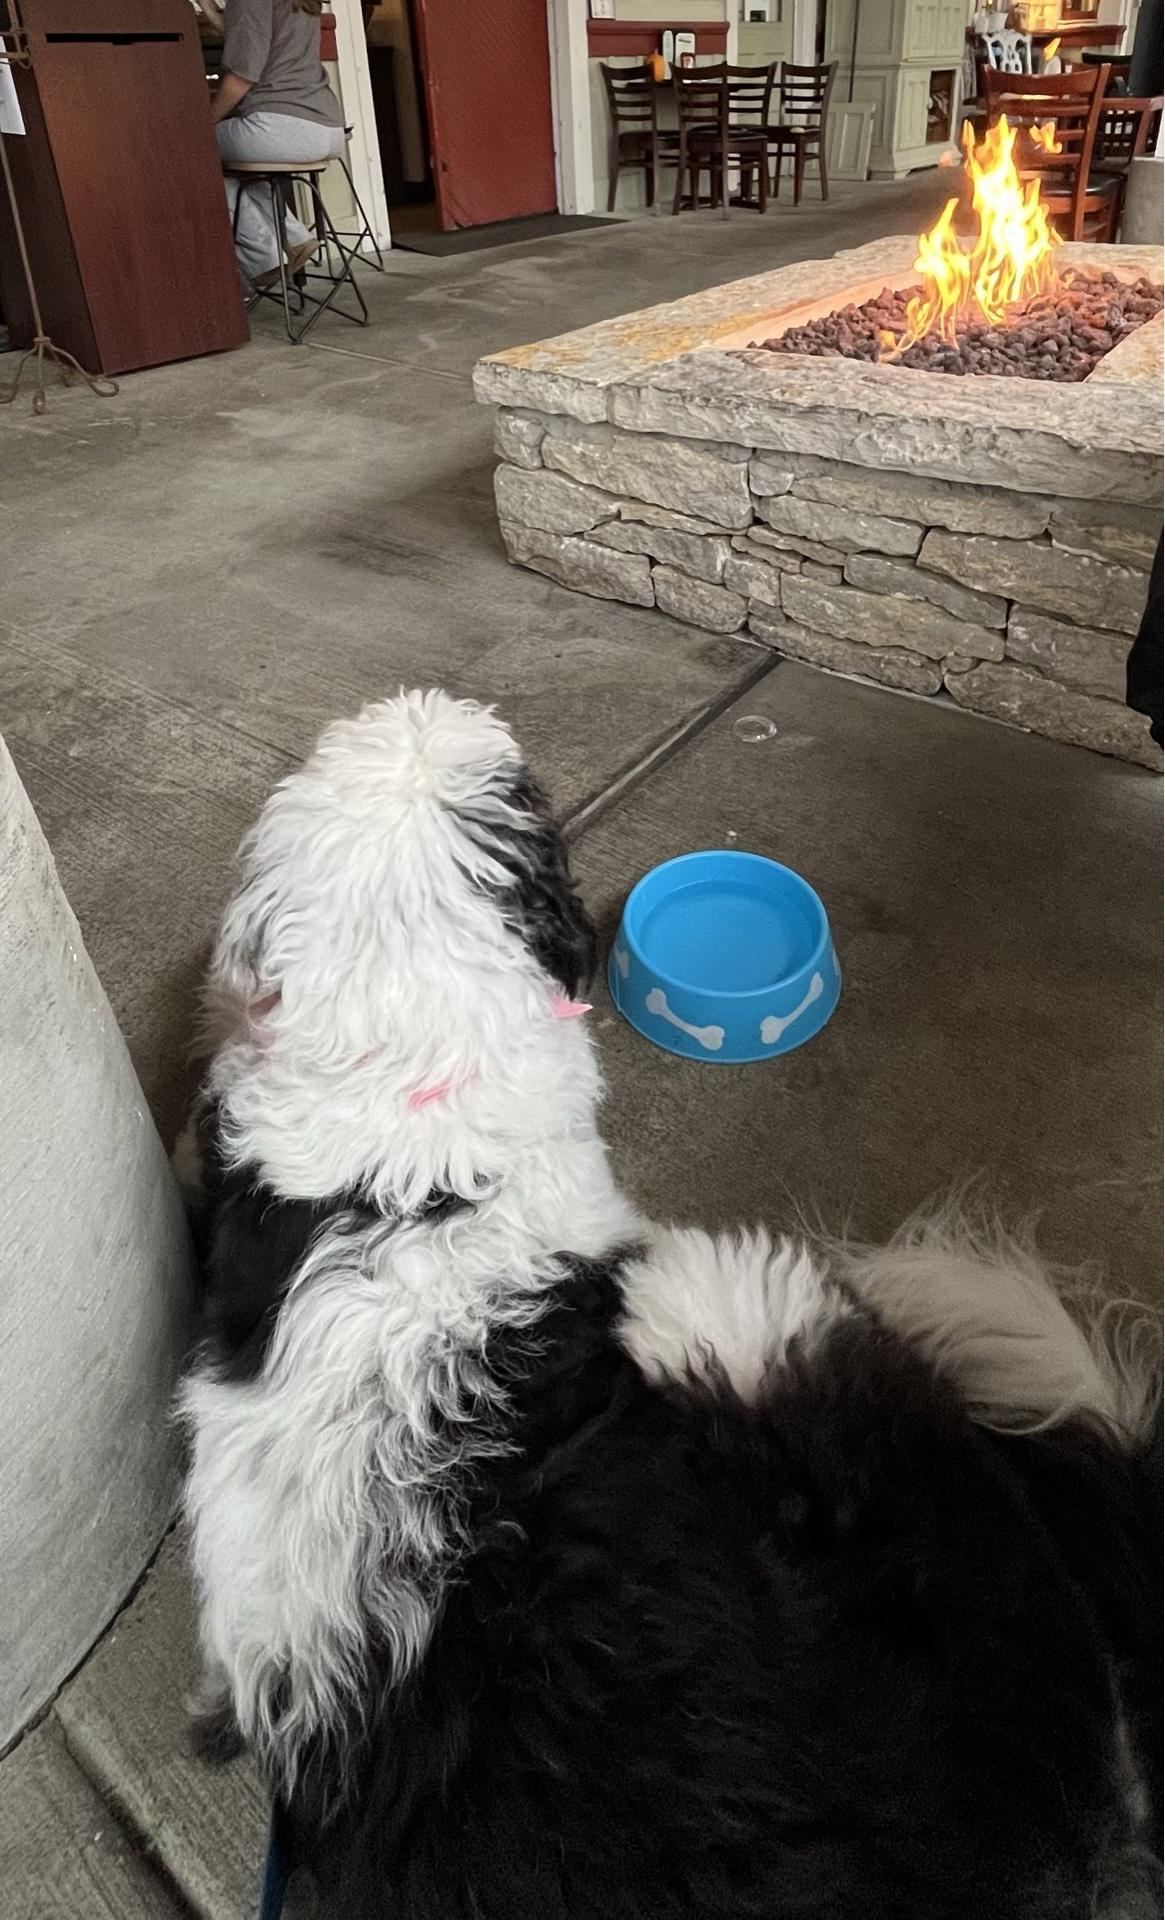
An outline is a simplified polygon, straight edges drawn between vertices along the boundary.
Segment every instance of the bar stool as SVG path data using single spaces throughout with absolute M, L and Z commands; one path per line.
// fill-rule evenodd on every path
M 282 300 L 287 335 L 294 345 L 301 342 L 323 313 L 331 308 L 345 284 L 351 287 L 360 312 L 356 315 L 336 306 L 336 314 L 365 327 L 370 319 L 364 298 L 351 269 L 352 250 L 346 248 L 338 235 L 323 200 L 319 179 L 331 164 L 330 158 L 316 161 L 231 161 L 223 171 L 238 182 L 233 224 L 236 234 L 242 201 L 246 192 L 266 189 L 270 199 L 272 219 L 279 235 L 278 288 L 256 288 L 248 304 L 248 309 L 260 299 Z M 287 271 L 288 248 L 285 224 L 289 193 L 298 186 L 310 197 L 314 227 L 324 263 L 321 270 L 302 269 L 290 283 Z M 297 326 L 293 320 L 291 293 L 293 283 L 298 304 L 296 311 L 301 316 L 309 305 L 315 310 Z M 331 289 L 323 298 L 307 291 L 307 280 L 325 281 Z M 338 255 L 338 264 L 333 264 L 332 247 Z

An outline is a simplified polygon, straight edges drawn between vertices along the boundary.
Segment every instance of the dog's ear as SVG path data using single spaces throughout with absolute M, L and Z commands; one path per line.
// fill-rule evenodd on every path
M 512 828 L 499 831 L 491 849 L 513 878 L 501 895 L 502 912 L 545 971 L 572 997 L 589 981 L 596 963 L 597 939 L 595 928 L 577 892 L 571 875 L 565 842 L 539 785 L 525 768 L 520 769 L 506 798 L 518 821 Z
M 253 832 L 243 844 L 244 881 L 228 904 L 220 924 L 210 974 L 211 990 L 244 1010 L 250 1036 L 261 1045 L 263 1024 L 279 1002 L 279 986 L 266 977 L 263 954 L 265 932 L 272 906 L 271 886 L 251 869 L 249 846 Z

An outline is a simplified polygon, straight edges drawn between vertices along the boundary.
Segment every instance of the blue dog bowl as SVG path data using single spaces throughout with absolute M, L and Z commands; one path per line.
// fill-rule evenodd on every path
M 760 855 L 711 849 L 670 860 L 643 876 L 628 897 L 607 968 L 612 1000 L 629 1024 L 658 1047 L 690 1059 L 728 1064 L 764 1060 L 804 1044 L 827 1023 L 840 998 L 841 978 L 825 910 L 813 889 L 795 872 Z

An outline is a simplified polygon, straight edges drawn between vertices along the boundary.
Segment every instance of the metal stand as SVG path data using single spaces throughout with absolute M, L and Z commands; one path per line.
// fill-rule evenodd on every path
M 71 354 L 57 346 L 46 331 L 28 253 L 24 229 L 11 172 L 5 135 L 0 130 L 0 164 L 13 221 L 19 255 L 33 322 L 33 342 L 22 355 L 12 379 L 0 386 L 0 405 L 14 402 L 29 362 L 33 367 L 32 412 L 42 416 L 47 409 L 46 366 L 54 368 L 59 384 L 68 387 L 79 377 L 100 397 L 109 397 L 118 394 L 118 384 L 104 375 L 90 372 Z M 11 65 L 32 67 L 19 18 L 18 0 L 10 0 L 11 28 L 0 39 L 0 59 Z M 14 51 L 3 48 L 4 37 L 17 42 Z

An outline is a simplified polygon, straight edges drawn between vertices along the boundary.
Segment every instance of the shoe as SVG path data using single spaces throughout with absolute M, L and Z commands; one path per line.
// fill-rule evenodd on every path
M 314 237 L 291 248 L 288 255 L 285 271 L 289 282 L 302 270 L 318 249 L 319 241 Z M 256 290 L 264 290 L 279 284 L 280 269 L 276 266 L 256 276 L 252 283 Z
M 314 236 L 290 250 L 287 268 L 288 276 L 293 279 L 303 270 L 318 250 L 319 240 Z

